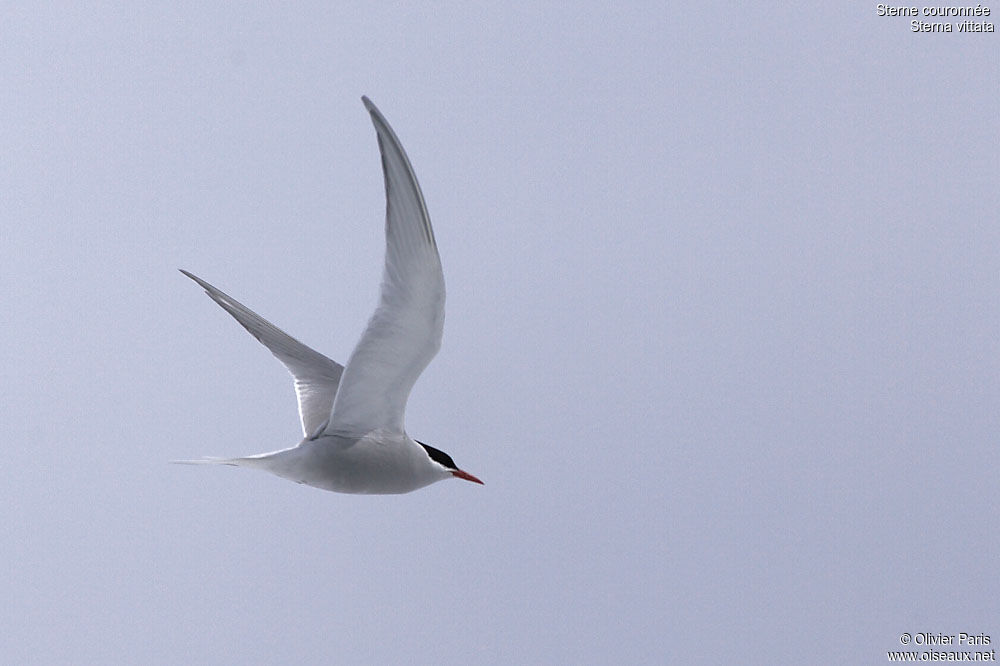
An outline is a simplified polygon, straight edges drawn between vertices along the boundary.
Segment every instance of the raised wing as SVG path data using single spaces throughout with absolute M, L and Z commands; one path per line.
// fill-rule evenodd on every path
M 376 428 L 403 433 L 406 401 L 415 381 L 439 349 L 443 330 L 445 291 L 443 275 L 435 239 L 422 194 L 408 159 L 395 134 L 376 107 L 364 96 L 363 101 L 370 114 L 377 133 L 386 187 L 386 256 L 379 303 L 345 369 L 326 432 L 333 434 L 364 435 Z
M 313 435 L 324 425 L 329 417 L 344 367 L 293 338 L 234 299 L 205 281 L 182 269 L 183 274 L 198 283 L 213 300 L 231 315 L 252 335 L 272 352 L 286 367 L 293 376 L 303 430 L 306 437 Z

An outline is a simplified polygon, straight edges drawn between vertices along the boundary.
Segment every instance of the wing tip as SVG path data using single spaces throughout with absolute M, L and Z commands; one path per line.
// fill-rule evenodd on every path
M 219 291 L 204 280 L 184 269 L 178 269 L 181 273 L 195 282 L 204 289 L 205 293 L 216 300 L 215 293 Z
M 378 124 L 387 125 L 387 123 L 379 108 L 366 96 L 362 96 L 362 101 L 366 109 L 375 121 Z
M 366 109 L 369 113 L 380 141 L 384 138 L 388 139 L 391 144 L 394 144 L 396 150 L 405 156 L 405 152 L 402 148 L 401 144 L 393 129 L 377 106 L 366 96 L 362 96 L 362 101 Z M 407 165 L 409 166 L 408 158 L 406 158 Z M 412 166 L 410 170 L 412 173 Z

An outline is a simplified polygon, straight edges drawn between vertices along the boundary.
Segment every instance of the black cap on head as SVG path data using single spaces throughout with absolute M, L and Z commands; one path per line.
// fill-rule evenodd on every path
M 431 459 L 450 470 L 458 470 L 457 466 L 449 455 L 442 451 L 419 441 L 414 440 L 424 448 Z

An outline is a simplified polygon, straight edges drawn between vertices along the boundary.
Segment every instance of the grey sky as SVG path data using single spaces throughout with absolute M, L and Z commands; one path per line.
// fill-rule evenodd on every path
M 306 3 L 263 9 L 202 3 L 104 4 L 95 7 L 7 5 L 0 34 L 0 396 L 2 545 L 0 661 L 17 663 L 883 663 L 903 632 L 985 633 L 1000 642 L 998 432 L 1000 425 L 999 45 L 995 34 L 913 34 L 905 18 L 877 17 L 876 3 L 688 6 L 509 3 L 369 7 L 369 3 Z M 345 362 L 374 305 L 380 272 L 384 202 L 375 133 L 359 100 L 366 93 L 379 105 L 409 152 L 434 222 L 449 291 L 444 346 L 414 388 L 407 412 L 408 433 L 448 452 L 487 486 L 448 482 L 397 498 L 329 494 L 252 471 L 171 466 L 168 459 L 258 452 L 295 444 L 299 428 L 290 379 L 281 365 L 176 269 L 195 271 L 317 350 Z

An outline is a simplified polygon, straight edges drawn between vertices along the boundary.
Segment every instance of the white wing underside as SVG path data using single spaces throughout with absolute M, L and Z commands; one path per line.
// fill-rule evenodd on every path
M 362 436 L 376 429 L 403 433 L 405 405 L 414 383 L 440 347 L 443 329 L 445 292 L 443 275 L 435 239 L 421 191 L 408 159 L 393 131 L 378 110 L 367 98 L 363 98 L 376 130 L 382 161 L 387 199 L 385 263 L 378 305 L 344 370 L 325 432 L 331 434 Z
M 195 275 L 183 270 L 181 272 L 199 284 L 211 298 L 231 315 L 252 335 L 272 352 L 286 367 L 293 377 L 304 436 L 308 437 L 316 433 L 328 420 L 344 367 L 295 339 L 242 304 Z

